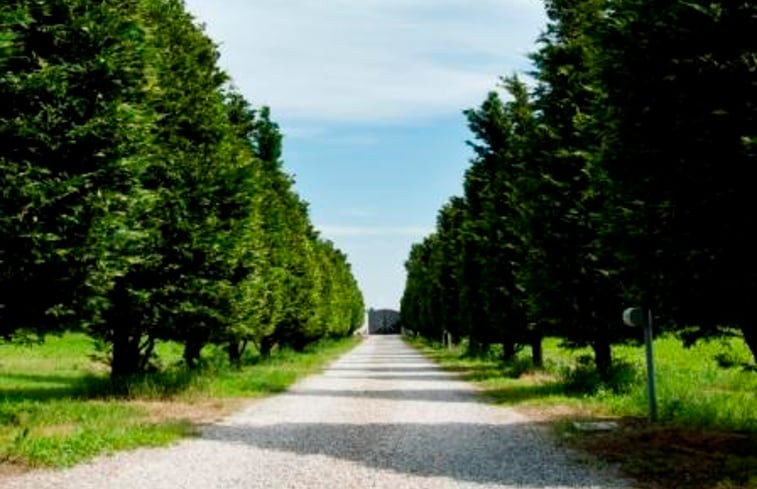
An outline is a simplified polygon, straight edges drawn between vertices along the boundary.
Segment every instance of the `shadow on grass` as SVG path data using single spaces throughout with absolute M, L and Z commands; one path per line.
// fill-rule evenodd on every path
M 517 359 L 512 362 L 503 362 L 486 357 L 476 357 L 463 354 L 455 357 L 451 353 L 424 349 L 424 354 L 438 364 L 446 371 L 458 374 L 460 379 L 473 382 L 486 384 L 485 388 L 484 399 L 492 403 L 514 405 L 530 401 L 544 399 L 551 397 L 574 398 L 581 397 L 585 392 L 579 389 L 571 389 L 564 380 L 544 374 L 541 369 L 534 369 L 530 361 L 522 359 Z M 529 373 L 543 375 L 543 379 L 530 381 L 522 379 L 523 375 Z
M 283 392 L 293 381 L 297 373 L 277 368 L 279 364 L 289 364 L 291 352 L 287 350 L 279 350 L 266 358 L 251 355 L 246 357 L 242 369 L 237 370 L 227 364 L 224 354 L 206 358 L 204 363 L 197 368 L 191 369 L 183 365 L 176 365 L 157 371 L 116 378 L 112 378 L 105 373 L 99 374 L 84 372 L 68 372 L 64 374 L 52 372 L 0 372 L 0 402 L 17 403 L 27 401 L 45 402 L 65 399 L 88 400 L 129 400 L 133 399 L 166 400 L 197 390 L 202 391 L 210 384 L 227 380 L 234 384 L 243 384 L 248 387 L 239 391 L 257 394 Z M 306 355 L 296 354 L 298 358 L 307 360 L 308 350 L 319 352 L 315 345 L 306 350 Z M 322 351 L 332 347 L 328 342 L 320 347 Z M 306 361 L 301 361 L 304 368 Z
M 167 397 L 180 393 L 187 389 L 201 373 L 182 369 L 171 371 L 138 375 L 117 379 L 92 374 L 76 377 L 57 374 L 34 374 L 6 373 L 0 374 L 0 382 L 10 379 L 12 386 L 0 387 L 0 401 L 12 402 L 57 400 L 64 399 L 80 399 L 131 398 L 136 396 Z
M 7 380 L 37 383 L 42 383 L 68 385 L 74 384 L 82 379 L 81 375 L 74 376 L 70 375 L 57 374 L 53 373 L 40 374 L 18 373 L 9 372 L 5 373 L 0 373 L 0 382 Z
M 506 388 L 487 390 L 485 397 L 497 404 L 509 404 L 514 405 L 533 400 L 542 399 L 555 396 L 566 397 L 580 397 L 574 393 L 566 392 L 564 385 L 558 382 L 550 383 L 527 385 L 510 386 Z
M 14 385 L 7 387 L 0 387 L 0 401 L 19 402 L 27 400 L 38 401 L 56 400 L 63 398 L 85 398 L 101 396 L 107 392 L 111 383 L 107 378 L 90 375 L 75 377 L 57 374 L 38 374 L 2 373 L 0 377 L 0 382 L 10 380 Z

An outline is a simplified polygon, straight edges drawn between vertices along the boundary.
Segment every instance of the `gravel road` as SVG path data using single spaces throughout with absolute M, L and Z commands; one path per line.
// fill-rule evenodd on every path
M 200 438 L 188 440 L 168 448 L 139 450 L 102 458 L 69 470 L 36 472 L 0 482 L 0 486 L 14 489 L 113 488 L 135 489 L 216 488 L 495 488 L 628 488 L 628 483 L 586 461 L 580 462 L 563 447 L 558 447 L 544 429 L 511 409 L 489 406 L 476 399 L 475 387 L 439 369 L 396 337 L 371 337 L 320 374 L 306 379 L 286 393 L 253 403 L 224 422 L 207 427 Z

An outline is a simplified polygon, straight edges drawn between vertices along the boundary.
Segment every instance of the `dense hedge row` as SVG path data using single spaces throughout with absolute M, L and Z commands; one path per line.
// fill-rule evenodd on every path
M 757 295 L 757 263 L 750 229 L 757 220 L 757 209 L 752 198 L 752 173 L 757 153 L 757 3 L 690 0 L 546 0 L 549 22 L 533 55 L 535 84 L 533 91 L 515 76 L 502 81 L 506 98 L 492 91 L 480 107 L 466 112 L 476 154 L 465 176 L 463 197 L 453 198 L 439 213 L 437 231 L 413 248 L 407 263 L 408 278 L 401 308 L 405 327 L 439 339 L 445 330 L 457 339 L 468 337 L 471 350 L 480 351 L 500 342 L 507 358 L 523 345 L 532 344 L 536 363 L 540 363 L 540 340 L 548 334 L 563 337 L 568 345 L 591 345 L 599 371 L 606 373 L 612 364 L 611 344 L 641 335 L 621 323 L 621 310 L 636 304 L 653 311 L 659 327 L 677 329 L 685 340 L 739 331 L 757 358 L 757 329 L 752 306 Z
M 278 344 L 298 348 L 325 335 L 347 335 L 363 321 L 363 300 L 345 256 L 314 231 L 305 205 L 292 190 L 292 179 L 281 170 L 281 135 L 267 108 L 253 109 L 229 84 L 228 76 L 219 69 L 216 45 L 196 26 L 180 0 L 6 0 L 0 7 L 0 256 L 0 334 L 6 337 L 81 328 L 109 345 L 114 375 L 132 374 L 148 368 L 156 339 L 183 342 L 186 362 L 195 364 L 202 346 L 210 342 L 228 344 L 230 358 L 236 362 L 249 341 L 265 353 Z

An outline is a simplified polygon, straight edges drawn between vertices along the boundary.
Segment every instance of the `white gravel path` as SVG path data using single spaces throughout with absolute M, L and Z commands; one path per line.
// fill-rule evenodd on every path
M 545 430 L 512 410 L 487 405 L 476 399 L 475 387 L 439 369 L 396 337 L 371 337 L 320 374 L 306 379 L 285 393 L 254 403 L 224 422 L 208 427 L 201 438 L 187 440 L 169 448 L 139 450 L 102 458 L 69 470 L 36 472 L 0 482 L 1 487 L 10 489 L 121 488 L 127 489 L 224 488 L 503 488 L 628 488 L 628 483 L 586 461 L 580 463 L 563 447 L 558 447 Z

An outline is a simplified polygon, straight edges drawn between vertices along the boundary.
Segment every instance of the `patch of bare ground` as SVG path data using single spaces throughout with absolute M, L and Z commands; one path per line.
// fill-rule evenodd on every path
M 30 469 L 28 466 L 17 461 L 9 460 L 0 460 L 0 483 L 2 483 L 3 479 L 9 478 L 15 476 L 17 476 L 29 471 Z
M 685 488 L 708 489 L 757 489 L 757 435 L 741 433 L 649 426 L 640 421 L 623 423 L 622 428 L 614 432 L 578 436 L 574 437 L 576 445 L 609 461 L 620 463 L 625 472 L 642 483 L 644 488 L 657 489 L 681 489 Z
M 193 425 L 201 426 L 219 421 L 241 407 L 246 402 L 250 399 L 224 398 L 222 399 L 208 399 L 188 401 L 150 401 L 138 400 L 128 402 L 147 411 L 150 422 L 159 423 L 178 421 L 185 421 Z
M 527 416 L 537 422 L 549 423 L 553 423 L 578 420 L 593 419 L 599 418 L 596 412 L 586 407 L 573 406 L 569 405 L 548 405 L 528 404 L 514 407 L 515 410 Z
M 517 378 L 527 384 L 544 384 L 557 381 L 558 377 L 555 375 L 544 371 L 538 370 L 530 370 L 521 374 L 521 375 Z
M 660 425 L 650 425 L 645 420 L 636 418 L 607 418 L 591 417 L 590 413 L 564 406 L 530 407 L 518 410 L 538 421 L 550 424 L 563 434 L 563 439 L 572 446 L 612 464 L 617 464 L 626 475 L 636 480 L 640 489 L 757 489 L 757 434 L 685 428 Z M 616 421 L 619 425 L 619 429 L 603 432 L 579 432 L 572 429 L 570 421 L 587 419 Z
M 606 462 L 617 464 L 626 475 L 636 481 L 639 489 L 757 489 L 757 434 L 722 431 L 710 429 L 692 429 L 662 425 L 651 425 L 644 419 L 629 417 L 614 417 L 602 416 L 587 408 L 563 405 L 527 405 L 516 407 L 517 411 L 527 416 L 536 422 L 551 426 L 556 431 L 562 434 L 561 438 L 572 447 Z M 572 428 L 572 421 L 614 421 L 619 425 L 619 429 L 603 432 L 579 432 Z
M 66 435 L 73 432 L 76 428 L 75 424 L 69 423 L 64 424 L 50 425 L 47 426 L 36 427 L 29 431 L 36 436 L 44 437 L 48 437 L 60 435 Z

